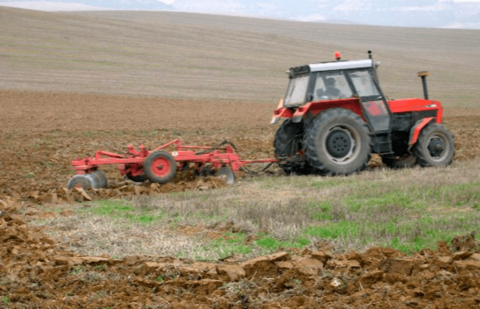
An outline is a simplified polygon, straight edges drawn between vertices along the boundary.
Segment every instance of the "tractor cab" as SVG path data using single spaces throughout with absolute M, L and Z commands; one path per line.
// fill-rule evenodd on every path
M 363 114 L 370 126 L 372 132 L 381 133 L 387 133 L 390 129 L 390 111 L 386 100 L 380 88 L 377 80 L 375 71 L 379 64 L 374 64 L 370 58 L 369 60 L 351 61 L 340 61 L 315 64 L 290 69 L 289 74 L 289 82 L 283 103 L 283 107 L 294 109 L 305 105 L 308 103 L 346 103 L 352 100 L 360 101 Z M 298 117 L 294 120 L 299 121 Z
M 442 108 L 440 102 L 429 100 L 426 82 L 427 72 L 419 72 L 418 76 L 422 78 L 425 99 L 407 99 L 387 101 L 379 85 L 377 74 L 379 63 L 375 63 L 370 52 L 368 60 L 342 61 L 339 52 L 335 56 L 337 61 L 319 63 L 290 68 L 287 72 L 289 79 L 287 91 L 273 115 L 272 124 L 277 123 L 281 117 L 285 119 L 277 131 L 274 142 L 275 154 L 280 166 L 288 173 L 331 175 L 345 175 L 365 169 L 372 152 L 380 155 L 387 166 L 405 166 L 404 159 L 408 158 L 409 162 L 418 162 L 423 166 L 440 166 L 450 164 L 454 154 L 454 146 L 453 137 L 442 124 Z M 422 137 L 422 132 L 427 132 L 430 136 Z

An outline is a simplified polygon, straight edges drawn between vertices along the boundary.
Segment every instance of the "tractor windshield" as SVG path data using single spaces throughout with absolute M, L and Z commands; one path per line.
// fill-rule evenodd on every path
M 344 74 L 341 72 L 321 72 L 317 74 L 316 79 L 315 89 L 313 95 L 313 101 L 330 100 L 345 98 L 349 98 L 352 97 L 352 91 L 346 79 Z
M 300 105 L 305 103 L 306 95 L 309 79 L 309 75 L 302 76 L 290 79 L 290 81 L 285 98 L 285 105 Z

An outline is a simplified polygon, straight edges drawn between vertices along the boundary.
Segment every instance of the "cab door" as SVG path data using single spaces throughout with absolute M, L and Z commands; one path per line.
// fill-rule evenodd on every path
M 360 97 L 365 116 L 372 130 L 372 133 L 389 133 L 391 130 L 391 113 L 384 97 L 375 81 L 372 73 L 370 69 L 358 70 L 348 72 L 348 74 L 355 90 L 356 94 Z

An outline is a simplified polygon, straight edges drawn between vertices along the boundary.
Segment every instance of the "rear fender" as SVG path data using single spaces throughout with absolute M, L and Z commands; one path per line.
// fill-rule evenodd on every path
M 315 117 L 323 111 L 327 109 L 334 108 L 343 108 L 348 109 L 359 115 L 365 122 L 366 120 L 364 117 L 360 101 L 358 98 L 351 98 L 347 99 L 343 99 L 332 101 L 328 101 L 312 102 L 308 103 L 304 106 L 297 108 L 292 118 L 292 122 L 300 122 L 305 116 L 306 118 L 307 113 Z
M 270 124 L 277 124 L 281 117 L 282 118 L 292 118 L 293 114 L 293 112 L 291 109 L 287 108 L 278 108 L 278 109 L 274 111 Z
M 410 133 L 409 144 L 409 148 L 410 148 L 417 142 L 419 134 L 420 134 L 421 130 L 433 120 L 436 119 L 433 117 L 429 117 L 427 118 L 421 119 L 416 122 L 416 123 L 412 128 Z
M 278 123 L 279 119 L 282 118 L 292 118 L 293 114 L 293 112 L 291 109 L 283 107 L 283 99 L 280 99 L 279 103 L 276 110 L 273 113 L 272 119 L 270 123 L 270 124 L 274 124 Z

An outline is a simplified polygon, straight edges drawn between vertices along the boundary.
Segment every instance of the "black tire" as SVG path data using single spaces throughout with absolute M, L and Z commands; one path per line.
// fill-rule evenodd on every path
M 67 185 L 67 189 L 71 190 L 75 188 L 76 187 L 80 187 L 84 189 L 82 190 L 87 190 L 90 188 L 94 188 L 95 186 L 94 179 L 91 178 L 87 175 L 82 175 L 76 174 L 78 175 L 74 175 L 68 182 Z
M 451 164 L 455 153 L 455 145 L 453 136 L 444 125 L 434 123 L 430 123 L 421 131 L 418 140 L 413 149 L 413 154 L 416 158 L 419 165 L 423 167 L 432 167 L 447 166 Z
M 366 168 L 371 156 L 371 141 L 367 124 L 356 114 L 348 109 L 338 108 L 332 108 L 323 112 L 315 118 L 306 133 L 306 156 L 309 164 L 317 170 L 323 175 L 346 175 L 361 171 Z
M 171 180 L 175 175 L 177 168 L 176 162 L 171 154 L 164 151 L 157 151 L 151 153 L 146 159 L 144 163 L 144 170 L 145 174 L 150 181 L 162 184 L 164 184 Z
M 132 174 L 128 173 L 124 175 L 128 178 L 128 179 L 139 183 L 144 182 L 149 178 L 145 175 L 147 174 L 141 174 L 136 176 L 132 176 Z
M 410 168 L 416 165 L 416 159 L 412 154 L 408 154 L 408 155 L 396 157 L 390 157 L 382 156 L 382 161 L 388 168 L 395 169 Z
M 303 134 L 303 123 L 295 123 L 290 119 L 286 119 L 278 129 L 274 139 L 275 158 L 278 160 L 278 164 L 287 175 L 294 174 L 303 175 L 309 173 L 310 168 L 305 161 L 303 166 L 293 161 L 298 153 L 298 148 L 299 140 Z
M 125 176 L 126 178 L 135 182 L 141 183 L 146 181 L 148 178 L 145 173 L 144 171 L 143 173 L 136 176 L 134 176 L 130 173 L 125 174 Z M 132 166 L 127 164 L 125 167 L 127 170 L 131 168 Z
M 97 175 L 99 179 L 98 186 L 99 184 L 99 188 L 107 188 L 108 186 L 108 181 L 106 176 L 105 173 L 99 170 L 96 170 L 93 174 Z

